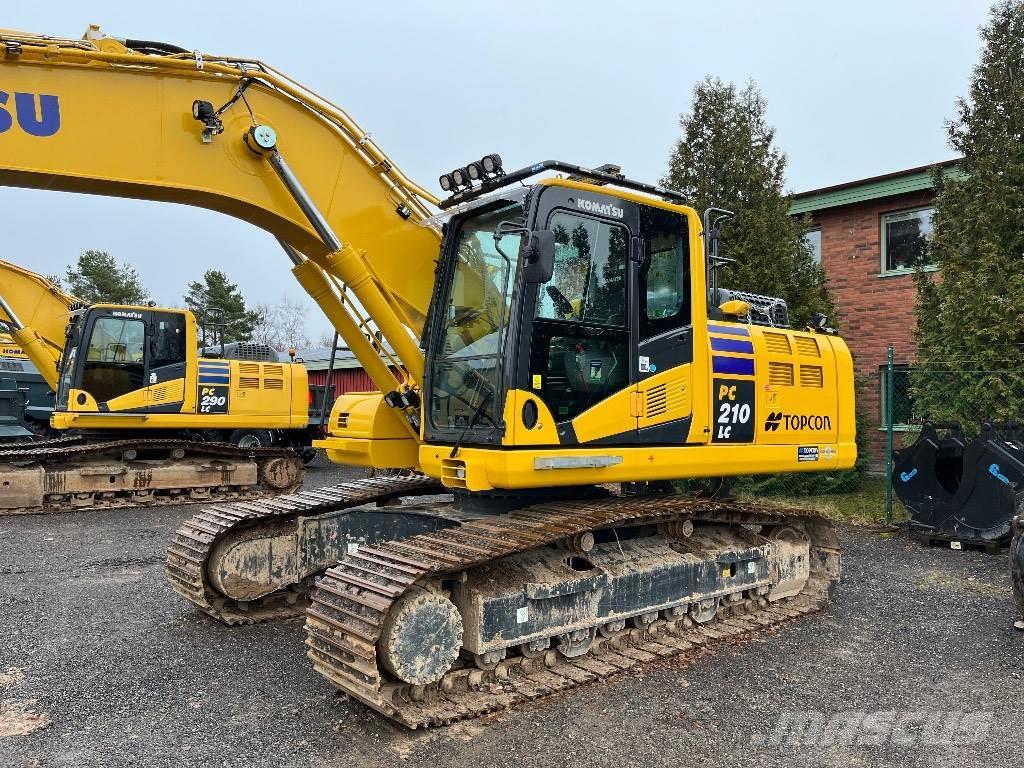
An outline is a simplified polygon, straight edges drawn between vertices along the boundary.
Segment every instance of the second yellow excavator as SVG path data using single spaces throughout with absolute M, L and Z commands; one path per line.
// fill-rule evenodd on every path
M 310 453 L 315 430 L 310 426 L 307 377 L 302 364 L 280 362 L 272 350 L 254 345 L 231 344 L 232 360 L 216 349 L 200 354 L 195 316 L 187 310 L 142 306 L 86 305 L 31 271 L 0 260 L 0 328 L 6 328 L 21 357 L 31 364 L 56 396 L 48 405 L 50 426 L 63 438 L 0 447 L 0 514 L 63 510 L 95 506 L 132 505 L 215 498 L 231 498 L 295 489 L 303 479 L 301 460 L 289 448 Z
M 718 287 L 718 232 L 727 211 L 696 212 L 679 193 L 629 179 L 618 170 L 544 161 L 511 172 L 492 154 L 442 175 L 443 202 L 409 179 L 344 111 L 257 59 L 204 54 L 156 41 L 108 38 L 93 28 L 82 41 L 0 32 L 0 184 L 138 197 L 200 206 L 248 220 L 280 239 L 298 282 L 317 302 L 381 391 L 338 398 L 322 446 L 333 461 L 419 472 L 308 490 L 266 501 L 208 506 L 181 527 L 168 549 L 167 573 L 176 592 L 226 624 L 259 621 L 305 612 L 307 654 L 317 671 L 342 691 L 408 727 L 452 722 L 602 678 L 644 662 L 761 630 L 821 608 L 839 575 L 839 546 L 830 524 L 810 511 L 719 498 L 650 493 L 663 480 L 850 468 L 855 461 L 853 371 L 848 348 L 820 316 L 793 330 L 783 301 Z

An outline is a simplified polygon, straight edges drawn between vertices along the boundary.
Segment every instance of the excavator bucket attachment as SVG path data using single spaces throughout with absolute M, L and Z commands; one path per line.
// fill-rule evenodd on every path
M 1024 446 L 1018 426 L 984 424 L 978 437 L 965 446 L 957 429 L 947 426 L 951 433 L 940 439 L 935 428 L 927 425 L 914 445 L 897 453 L 894 482 L 897 494 L 911 513 L 910 527 L 922 534 L 938 538 L 949 538 L 969 543 L 988 544 L 1009 539 L 1013 519 L 1019 504 L 1024 502 L 1024 467 Z
M 910 446 L 896 451 L 893 478 L 894 487 L 898 496 L 911 515 L 912 525 L 932 527 L 943 515 L 960 484 L 963 473 L 963 459 L 965 442 L 957 423 L 941 424 L 925 423 L 917 440 Z

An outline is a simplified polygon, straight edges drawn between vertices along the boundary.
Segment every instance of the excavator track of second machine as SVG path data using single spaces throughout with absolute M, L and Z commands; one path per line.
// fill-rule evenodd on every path
M 0 447 L 0 516 L 131 506 L 147 506 L 251 498 L 292 491 L 301 484 L 305 472 L 301 459 L 293 450 L 283 447 L 241 448 L 230 444 L 201 442 L 171 438 L 90 440 L 80 436 L 64 436 L 53 440 L 6 444 Z

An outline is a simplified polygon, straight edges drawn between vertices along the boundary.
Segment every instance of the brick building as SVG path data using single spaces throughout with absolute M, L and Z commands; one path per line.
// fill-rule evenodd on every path
M 870 439 L 872 466 L 877 469 L 884 463 L 884 402 L 887 347 L 893 345 L 897 368 L 894 380 L 897 391 L 906 392 L 899 379 L 915 357 L 916 294 L 913 277 L 916 263 L 926 263 L 933 199 L 932 166 L 925 166 L 795 194 L 790 213 L 810 216 L 815 226 L 808 239 L 825 271 L 838 305 L 840 331 L 852 350 L 858 374 L 862 377 L 861 406 L 871 422 Z M 958 174 L 955 160 L 937 164 L 945 175 Z M 910 411 L 896 401 L 894 413 Z M 894 429 L 907 428 L 896 422 Z

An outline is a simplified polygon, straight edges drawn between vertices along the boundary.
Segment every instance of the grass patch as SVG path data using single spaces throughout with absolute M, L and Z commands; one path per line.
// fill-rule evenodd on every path
M 770 500 L 783 505 L 803 507 L 814 509 L 835 522 L 857 525 L 877 525 L 885 523 L 886 500 L 886 478 L 865 477 L 857 490 L 849 493 L 796 496 L 792 497 L 771 495 Z M 900 501 L 894 495 L 893 514 L 893 522 L 905 521 L 908 517 Z M 766 498 L 739 492 L 739 498 L 750 500 L 757 499 L 762 501 Z

